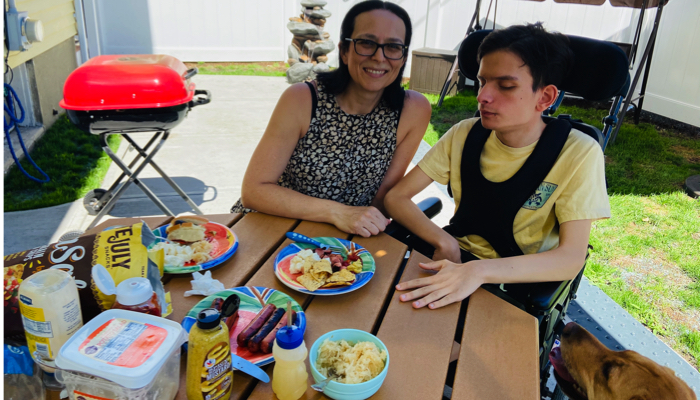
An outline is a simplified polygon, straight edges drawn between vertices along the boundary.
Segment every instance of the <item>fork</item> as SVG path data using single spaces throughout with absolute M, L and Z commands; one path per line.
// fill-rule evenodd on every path
M 296 242 L 310 244 L 316 246 L 325 250 L 329 249 L 336 252 L 341 253 L 344 248 L 337 246 L 330 245 L 324 244 L 316 240 L 301 234 L 294 232 L 287 232 L 286 237 Z
M 335 370 L 331 367 L 328 371 L 328 377 L 322 382 L 312 385 L 311 384 L 311 388 L 319 392 L 323 393 L 325 388 L 331 380 L 338 377 Z

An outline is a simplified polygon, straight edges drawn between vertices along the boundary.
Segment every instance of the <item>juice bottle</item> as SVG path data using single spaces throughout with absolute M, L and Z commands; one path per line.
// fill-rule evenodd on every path
M 306 392 L 308 385 L 308 375 L 304 361 L 308 354 L 307 349 L 303 340 L 303 331 L 295 325 L 281 327 L 277 333 L 272 352 L 275 360 L 273 372 L 272 385 L 273 390 L 279 400 L 297 400 Z
M 188 400 L 228 400 L 231 394 L 233 377 L 233 372 L 231 366 L 231 355 L 229 339 L 229 332 L 227 326 L 221 322 L 222 316 L 218 310 L 212 308 L 201 311 L 197 316 L 197 322 L 192 327 L 189 333 L 186 380 L 186 392 Z

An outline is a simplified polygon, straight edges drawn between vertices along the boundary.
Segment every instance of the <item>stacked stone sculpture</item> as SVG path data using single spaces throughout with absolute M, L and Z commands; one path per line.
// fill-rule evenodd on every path
M 330 34 L 323 30 L 327 18 L 331 16 L 331 12 L 322 8 L 328 3 L 324 0 L 301 0 L 302 11 L 299 17 L 291 17 L 287 27 L 294 35 L 292 43 L 288 48 L 288 62 L 290 66 L 286 73 L 288 84 L 313 80 L 318 72 L 329 71 L 327 54 L 334 50 L 334 42 L 329 39 Z

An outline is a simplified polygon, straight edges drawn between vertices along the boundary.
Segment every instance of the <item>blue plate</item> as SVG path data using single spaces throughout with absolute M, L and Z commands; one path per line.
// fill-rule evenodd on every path
M 314 295 L 336 295 L 351 292 L 360 288 L 368 283 L 373 276 L 375 271 L 375 262 L 371 253 L 358 244 L 344 239 L 329 237 L 318 237 L 313 238 L 321 243 L 341 249 L 335 253 L 340 253 L 346 260 L 348 252 L 355 251 L 362 261 L 363 265 L 363 271 L 355 275 L 355 280 L 350 286 L 340 286 L 325 288 L 320 288 L 314 291 L 310 291 L 295 279 L 303 274 L 292 274 L 289 270 L 291 260 L 297 253 L 303 249 L 315 249 L 316 246 L 309 244 L 295 242 L 285 247 L 277 256 L 274 263 L 274 273 L 282 283 L 290 288 L 303 293 Z

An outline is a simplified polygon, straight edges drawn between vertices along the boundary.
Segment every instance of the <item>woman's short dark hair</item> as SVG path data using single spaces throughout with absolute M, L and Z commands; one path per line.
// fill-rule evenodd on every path
M 559 87 L 569 73 L 573 60 L 573 53 L 570 48 L 568 38 L 560 33 L 546 31 L 540 22 L 533 24 L 511 26 L 507 28 L 494 31 L 485 37 L 478 50 L 477 59 L 479 63 L 484 56 L 499 50 L 509 51 L 521 58 L 524 63 L 528 67 L 533 78 L 533 92 L 550 84 Z
M 343 20 L 341 25 L 340 40 L 340 46 L 343 51 L 350 51 L 350 42 L 344 39 L 351 37 L 354 30 L 356 17 L 360 14 L 370 11 L 380 9 L 388 10 L 397 16 L 404 22 L 406 34 L 404 44 L 409 47 L 412 35 L 412 26 L 410 18 L 408 14 L 403 8 L 396 4 L 389 2 L 377 0 L 367 0 L 359 3 L 355 5 L 348 11 Z M 325 87 L 327 92 L 337 95 L 343 92 L 352 78 L 351 78 L 347 64 L 345 64 L 339 54 L 339 64 L 338 68 L 332 71 L 318 74 L 317 79 Z M 406 64 L 404 63 L 399 72 L 398 76 L 389 86 L 385 88 L 383 93 L 382 98 L 391 109 L 400 111 L 403 106 L 405 92 L 401 84 L 401 82 Z M 404 58 L 409 54 L 407 50 Z

